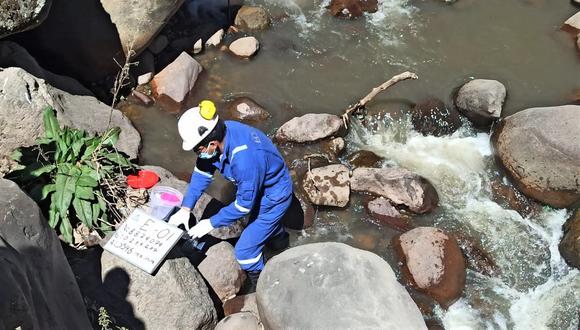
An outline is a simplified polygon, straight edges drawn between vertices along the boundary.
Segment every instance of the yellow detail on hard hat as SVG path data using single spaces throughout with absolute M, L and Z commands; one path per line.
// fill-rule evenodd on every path
M 207 120 L 210 120 L 214 118 L 216 114 L 216 107 L 214 103 L 212 101 L 208 100 L 203 100 L 199 105 L 201 117 Z

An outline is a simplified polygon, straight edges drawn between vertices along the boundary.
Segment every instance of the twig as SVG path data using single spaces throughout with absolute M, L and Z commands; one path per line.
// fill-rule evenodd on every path
M 320 192 L 319 188 L 316 185 L 316 183 L 313 177 L 313 175 L 311 171 L 311 167 L 310 160 L 312 159 L 308 158 L 308 175 L 310 179 L 311 180 L 313 185 L 317 192 Z
M 347 109 L 342 116 L 343 123 L 347 129 L 348 127 L 349 116 L 354 112 L 365 107 L 365 105 L 369 102 L 381 92 L 385 90 L 400 81 L 411 79 L 418 79 L 418 76 L 414 73 L 408 71 L 397 75 L 393 77 L 379 86 L 372 89 L 370 93 L 360 100 L 354 105 Z

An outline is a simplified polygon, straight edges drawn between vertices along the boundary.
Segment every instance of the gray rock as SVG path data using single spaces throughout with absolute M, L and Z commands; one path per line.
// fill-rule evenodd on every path
M 14 33 L 25 31 L 33 28 L 40 24 L 45 19 L 49 12 L 52 2 L 51 0 L 23 0 L 19 1 L 0 1 L 0 39 Z
M 345 207 L 348 202 L 350 193 L 349 184 L 349 172 L 348 167 L 338 164 L 311 169 L 311 172 L 307 172 L 303 180 L 303 188 L 312 203 L 318 205 Z
M 369 214 L 380 223 L 386 225 L 399 231 L 404 232 L 408 231 L 414 228 L 409 219 L 401 214 L 396 208 L 392 206 L 388 200 L 382 197 L 379 197 L 368 202 L 365 206 Z
M 259 319 L 259 312 L 257 306 L 256 297 L 255 293 L 248 294 L 237 296 L 224 302 L 223 307 L 225 316 L 241 312 L 250 312 Z
M 230 116 L 234 119 L 242 121 L 259 121 L 264 120 L 270 117 L 270 114 L 259 104 L 252 99 L 248 97 L 238 97 L 228 103 L 227 108 Z
M 495 80 L 475 79 L 464 84 L 459 90 L 455 99 L 455 104 L 459 111 L 463 113 L 469 120 L 479 127 L 489 126 L 494 121 L 500 118 L 504 102 L 507 94 L 505 86 L 500 82 Z
M 246 312 L 242 312 L 227 316 L 223 319 L 216 325 L 215 330 L 261 330 L 264 328 L 259 321 L 252 313 Z
M 80 292 L 70 267 L 63 253 L 60 242 L 55 233 L 49 226 L 36 204 L 12 181 L 0 179 L 0 298 L 0 327 L 8 329 L 87 329 L 91 328 Z
M 0 174 L 6 173 L 15 164 L 8 158 L 15 148 L 33 146 L 37 138 L 44 135 L 42 113 L 46 106 L 51 106 L 56 110 L 58 119 L 61 126 L 67 126 L 85 130 L 92 134 L 103 132 L 107 129 L 110 120 L 110 127 L 121 127 L 121 133 L 117 146 L 118 150 L 125 153 L 134 159 L 137 155 L 140 143 L 140 136 L 129 120 L 120 111 L 113 109 L 90 96 L 75 96 L 55 88 L 47 84 L 41 79 L 36 78 L 20 68 L 10 68 L 0 71 L 0 92 L 3 96 L 0 100 L 0 149 Z
M 576 30 L 580 30 L 580 12 L 577 12 L 577 13 L 566 20 L 564 24 Z
M 295 117 L 281 126 L 276 133 L 276 138 L 278 141 L 297 142 L 299 143 L 315 141 L 321 139 L 337 134 L 343 125 L 343 121 L 339 116 L 328 114 L 306 114 L 300 117 Z
M 165 25 L 182 4 L 184 0 L 172 0 L 166 1 L 152 0 L 140 1 L 138 6 L 131 2 L 111 0 L 100 0 L 104 9 L 109 15 L 117 30 L 121 44 L 126 55 L 129 54 L 129 49 L 132 49 L 138 55 L 151 41 Z
M 323 143 L 322 146 L 323 151 L 322 153 L 329 156 L 329 159 L 334 160 L 344 151 L 345 147 L 345 142 L 343 138 L 342 137 L 339 137 L 332 139 Z
M 360 150 L 348 155 L 347 159 L 349 164 L 354 168 L 361 167 L 379 167 L 383 159 L 381 157 L 370 151 L 364 150 Z
M 389 264 L 377 255 L 339 243 L 315 243 L 289 249 L 271 259 L 266 265 L 259 279 L 257 287 L 257 301 L 261 319 L 266 329 L 426 329 L 421 313 L 401 284 L 397 280 Z
M 148 50 L 152 53 L 156 55 L 160 54 L 169 44 L 169 41 L 166 35 L 158 35 L 151 43 L 148 48 Z
M 580 146 L 578 134 L 580 130 L 580 106 L 572 105 L 527 109 L 505 118 L 498 126 L 492 137 L 493 144 L 500 161 L 514 181 L 519 190 L 528 196 L 547 204 L 560 208 L 572 206 L 580 200 Z
M 567 221 L 564 226 L 564 234 L 562 239 L 559 245 L 559 250 L 562 256 L 566 261 L 570 265 L 579 269 L 580 269 L 580 210 L 577 210 Z
M 352 191 L 372 193 L 386 198 L 396 204 L 408 206 L 411 211 L 418 213 L 426 213 L 436 209 L 438 202 L 438 196 L 436 191 L 432 184 L 424 178 L 403 168 L 358 168 L 353 171 L 350 182 Z
M 198 269 L 201 274 L 209 284 L 221 300 L 225 301 L 235 296 L 243 284 L 246 277 L 245 272 L 241 269 L 239 264 L 236 259 L 233 246 L 229 243 L 224 241 L 210 247 L 206 253 L 206 258 L 199 264 Z
M 236 40 L 232 42 L 229 46 L 229 50 L 234 54 L 241 57 L 250 57 L 254 55 L 258 51 L 259 47 L 259 41 L 254 37 L 251 36 L 247 37 L 243 37 Z
M 265 9 L 261 7 L 243 6 L 238 10 L 235 20 L 234 24 L 239 27 L 243 29 L 254 30 L 259 30 L 267 28 L 270 24 L 270 20 L 267 13 Z
M 176 60 L 162 70 L 161 72 L 157 73 L 151 82 L 151 86 L 154 96 L 158 99 L 163 97 L 167 97 L 174 102 L 179 103 L 183 102 L 188 93 L 192 90 L 199 75 L 203 69 L 201 65 L 187 53 L 183 52 L 176 59 Z
M 104 288 L 110 296 L 116 296 L 127 300 L 132 306 L 132 314 L 126 320 L 135 322 L 139 321 L 143 323 L 146 329 L 213 329 L 217 321 L 217 314 L 214 306 L 202 277 L 186 258 L 168 259 L 161 265 L 155 276 L 150 275 L 138 268 L 113 255 L 105 250 L 101 256 L 102 274 L 105 282 L 115 282 L 117 287 L 111 285 Z M 128 323 L 127 328 L 137 328 L 139 324 Z M 118 316 L 119 311 L 112 309 L 111 313 L 122 319 L 122 315 Z
M 217 47 L 222 41 L 224 34 L 224 30 L 222 29 L 220 29 L 217 31 L 208 39 L 207 40 L 205 44 L 206 47 L 211 47 L 209 46 Z
M 153 74 L 152 72 L 148 72 L 141 75 L 139 75 L 138 80 L 138 85 L 142 85 L 146 84 L 150 82 L 153 76 Z

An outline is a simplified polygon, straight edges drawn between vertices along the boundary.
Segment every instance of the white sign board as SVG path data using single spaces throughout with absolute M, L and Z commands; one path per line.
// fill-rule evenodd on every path
M 104 249 L 138 267 L 150 274 L 152 274 L 183 234 L 182 230 L 161 220 L 155 218 L 140 209 L 136 209 L 128 218 L 117 230 L 104 247 Z

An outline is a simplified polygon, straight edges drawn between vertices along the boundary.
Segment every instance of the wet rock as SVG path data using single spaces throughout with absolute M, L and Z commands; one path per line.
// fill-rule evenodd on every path
M 233 246 L 229 243 L 224 241 L 210 247 L 206 253 L 206 258 L 199 264 L 198 269 L 201 274 L 209 284 L 221 300 L 224 301 L 234 296 L 240 289 L 246 277 L 245 273 L 240 267 L 236 259 Z
M 153 54 L 149 51 L 145 49 L 139 56 L 135 58 L 135 62 L 138 62 L 134 70 L 136 75 L 145 75 L 151 72 L 151 77 L 147 81 L 148 84 L 153 76 L 154 72 L 156 72 L 155 67 L 155 58 Z
M 437 300 L 444 308 L 448 307 L 461 296 L 465 286 L 466 268 L 464 257 L 454 237 L 446 234 L 440 229 L 429 227 L 418 227 L 395 238 L 394 245 L 399 257 L 403 263 L 403 274 L 406 280 L 410 282 L 412 286 Z
M 316 205 L 334 206 L 343 207 L 348 203 L 350 191 L 349 186 L 349 172 L 346 166 L 337 164 L 313 169 L 307 174 L 303 180 L 303 188 L 311 202 Z
M 135 97 L 140 103 L 146 106 L 152 105 L 154 102 L 155 101 L 148 96 L 136 90 L 131 91 L 131 95 Z
M 580 31 L 580 12 L 579 12 L 574 15 L 566 20 L 564 24 L 570 28 L 571 28 L 577 31 Z
M 351 189 L 355 191 L 371 193 L 384 197 L 396 204 L 407 206 L 412 211 L 418 213 L 425 213 L 430 212 L 436 208 L 438 203 L 438 195 L 435 189 L 428 180 L 403 168 L 393 168 L 358 168 L 353 171 L 351 179 Z
M 152 53 L 156 55 L 160 54 L 169 44 L 169 41 L 166 35 L 158 35 L 151 43 L 148 48 L 148 50 Z
M 256 297 L 256 293 L 251 294 L 241 295 L 233 298 L 224 302 L 223 307 L 225 316 L 241 312 L 249 312 L 253 314 L 259 319 L 259 312 L 257 306 Z
M 360 232 L 358 232 L 353 234 L 354 243 L 354 247 L 369 251 L 372 251 L 377 247 L 378 243 L 378 238 L 374 235 L 370 233 Z
M 559 249 L 560 253 L 567 263 L 573 267 L 580 268 L 580 211 L 578 210 L 568 219 L 563 228 L 564 234 L 562 239 L 559 245 Z
M 507 94 L 505 86 L 500 82 L 495 80 L 475 79 L 464 84 L 459 90 L 455 98 L 455 106 L 473 123 L 479 127 L 487 127 L 493 122 L 500 118 L 504 102 Z
M 155 76 L 151 82 L 151 87 L 155 98 L 158 99 L 168 98 L 175 103 L 180 104 L 184 101 L 189 92 L 192 90 L 199 75 L 203 69 L 201 65 L 194 59 L 186 53 L 182 52 L 177 59 L 157 74 Z M 177 111 L 182 110 L 178 106 Z
M 215 330 L 237 330 L 241 329 L 248 330 L 262 330 L 263 328 L 261 324 L 257 318 L 252 313 L 246 312 L 242 312 L 227 316 L 223 319 L 216 325 Z
M 308 228 L 309 228 L 314 224 L 315 216 L 315 211 L 313 206 L 310 202 L 307 196 L 305 196 L 303 192 L 299 191 L 294 193 L 297 198 L 303 211 L 304 217 L 303 229 Z
M 381 157 L 370 151 L 364 150 L 359 150 L 348 156 L 347 159 L 348 163 L 354 168 L 361 167 L 379 167 L 383 159 Z
M 580 201 L 580 146 L 577 133 L 580 129 L 580 106 L 572 105 L 527 109 L 505 118 L 500 123 L 492 136 L 492 140 L 496 154 L 500 162 L 505 168 L 513 180 L 518 189 L 528 196 L 554 207 L 562 208 L 571 206 Z
M 456 235 L 457 241 L 467 261 L 468 268 L 469 268 L 486 276 L 493 277 L 500 275 L 500 269 L 487 252 L 472 238 L 462 235 Z
M 138 76 L 138 85 L 144 85 L 150 82 L 153 76 L 153 72 L 149 72 Z
M 382 197 L 379 197 L 368 202 L 365 206 L 368 212 L 373 218 L 377 220 L 381 223 L 386 225 L 394 229 L 403 232 L 407 232 L 415 227 L 410 223 L 409 219 L 405 217 L 394 207 L 390 204 L 388 200 Z
M 239 9 L 235 19 L 235 25 L 241 29 L 256 30 L 261 30 L 266 28 L 270 25 L 270 20 L 267 13 L 265 9 L 261 7 L 243 6 Z
M 264 268 L 257 285 L 257 301 L 261 319 L 266 329 L 359 329 L 364 328 L 375 329 L 426 329 L 422 316 L 403 286 L 399 284 L 389 264 L 377 255 L 339 243 L 318 243 L 304 245 L 286 250 L 269 261 Z
M 503 183 L 500 179 L 497 178 L 491 181 L 491 185 L 492 199 L 499 204 L 507 208 L 515 210 L 523 217 L 528 217 L 538 213 L 541 208 L 538 204 L 531 200 L 520 192 L 515 187 Z
M 70 267 L 63 253 L 59 239 L 51 228 L 34 201 L 30 198 L 12 181 L 0 179 L 0 297 L 0 323 L 4 329 L 91 329 L 83 300 Z
M 221 29 L 217 31 L 205 42 L 206 47 L 211 47 L 209 46 L 217 47 L 222 41 L 222 39 L 224 35 L 224 31 L 225 30 Z
M 580 7 L 580 0 L 571 0 L 572 4 L 576 6 L 576 7 Z
M 328 8 L 333 16 L 343 18 L 354 18 L 361 17 L 364 12 L 371 13 L 375 13 L 378 9 L 378 0 L 332 0 Z
M 195 43 L 193 47 L 193 53 L 195 54 L 199 54 L 203 49 L 203 43 L 201 38 L 195 42 Z
M 342 137 L 339 137 L 323 142 L 322 147 L 322 153 L 328 156 L 328 158 L 332 160 L 336 160 L 339 155 L 344 151 L 345 146 L 345 142 L 343 138 Z
M 0 142 L 0 175 L 5 174 L 14 166 L 14 162 L 10 159 L 11 152 L 18 147 L 28 147 L 34 145 L 37 138 L 44 135 L 44 129 L 42 117 L 43 110 L 48 106 L 52 106 L 56 111 L 60 125 L 83 129 L 92 134 L 103 132 L 109 127 L 121 127 L 121 132 L 117 146 L 118 150 L 125 153 L 134 159 L 137 155 L 140 143 L 140 138 L 139 134 L 129 121 L 120 111 L 113 109 L 90 96 L 75 96 L 46 84 L 44 80 L 36 78 L 20 68 L 8 68 L 0 71 L 0 93 L 2 97 L 0 101 Z
M 426 136 L 429 135 L 438 136 L 449 135 L 456 131 L 461 125 L 459 113 L 454 109 L 446 107 L 443 101 L 435 98 L 430 98 L 417 103 L 411 113 L 411 120 L 415 130 Z
M 236 40 L 230 44 L 229 49 L 232 53 L 238 56 L 243 57 L 250 57 L 254 55 L 258 51 L 259 47 L 259 41 L 254 37 L 251 36 L 247 37 L 243 37 Z
M 109 15 L 111 20 L 115 25 L 125 55 L 129 55 L 129 49 L 135 50 L 136 55 L 140 54 L 157 34 L 165 25 L 182 4 L 184 0 L 176 0 L 162 1 L 152 0 L 140 1 L 138 6 L 131 2 L 111 0 L 101 0 L 102 7 Z
M 0 38 L 2 38 L 15 33 L 25 31 L 33 28 L 42 23 L 48 14 L 52 4 L 52 0 L 25 0 L 21 1 L 0 1 Z
M 295 117 L 281 126 L 276 133 L 276 139 L 281 142 L 296 142 L 300 143 L 307 142 L 311 142 L 337 134 L 343 125 L 343 121 L 339 116 L 328 114 L 306 114 L 300 117 Z
M 4 41 L 0 41 L 0 68 L 18 67 L 23 69 L 35 77 L 45 80 L 46 83 L 56 88 L 74 95 L 82 95 L 93 96 L 93 93 L 76 80 L 70 77 L 55 74 L 47 70 L 45 70 L 27 50 L 15 42 L 6 40 Z
M 128 315 L 126 310 L 119 310 L 109 307 L 108 312 L 118 319 L 122 319 L 128 328 L 143 328 L 143 322 L 146 328 L 155 329 L 213 329 L 217 321 L 217 314 L 214 306 L 202 277 L 186 258 L 166 259 L 153 277 L 138 268 L 115 256 L 106 251 L 101 255 L 102 275 L 105 284 L 100 294 L 108 296 L 112 300 L 125 300 L 132 305 L 132 313 Z
M 228 103 L 227 108 L 230 115 L 233 119 L 243 121 L 259 121 L 264 120 L 270 117 L 270 115 L 264 108 L 249 97 L 238 97 Z

